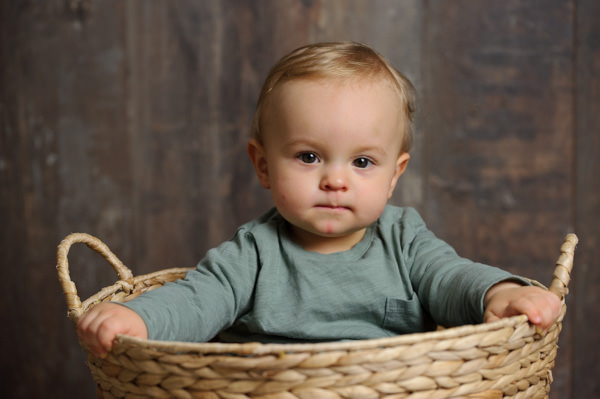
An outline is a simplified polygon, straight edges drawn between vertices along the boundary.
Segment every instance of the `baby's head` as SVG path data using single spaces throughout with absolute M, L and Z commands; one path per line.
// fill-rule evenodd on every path
M 396 91 L 398 102 L 398 108 L 403 122 L 401 131 L 397 133 L 402 136 L 401 152 L 409 152 L 412 144 L 412 131 L 411 126 L 415 109 L 415 99 L 414 88 L 410 81 L 392 66 L 385 58 L 369 47 L 363 44 L 352 42 L 330 42 L 313 44 L 298 48 L 282 58 L 272 67 L 264 83 L 258 100 L 251 131 L 252 138 L 262 143 L 264 139 L 263 127 L 268 114 L 270 95 L 273 91 L 284 83 L 296 80 L 320 80 L 336 82 L 359 81 L 372 81 L 383 80 L 389 83 Z
M 411 121 L 414 110 L 413 89 L 409 81 L 393 68 L 378 54 L 364 45 L 353 43 L 325 43 L 303 47 L 282 58 L 273 68 L 267 78 L 258 101 L 248 152 L 262 187 L 270 189 L 274 203 L 279 212 L 289 223 L 292 239 L 306 249 L 326 253 L 341 251 L 350 248 L 362 238 L 367 228 L 379 218 L 408 162 L 411 142 Z

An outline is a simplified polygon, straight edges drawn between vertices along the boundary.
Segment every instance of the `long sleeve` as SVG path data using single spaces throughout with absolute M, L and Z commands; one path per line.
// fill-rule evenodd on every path
M 211 339 L 222 329 L 228 327 L 242 314 L 248 310 L 258 269 L 258 257 L 252 236 L 240 229 L 234 238 L 209 251 L 204 259 L 182 279 L 142 295 L 124 305 L 137 312 L 144 320 L 148 329 L 150 339 L 203 342 Z
M 451 246 L 439 239 L 430 231 L 426 227 L 420 216 L 413 210 L 409 210 L 412 228 L 407 230 L 412 232 L 405 244 L 407 258 L 410 265 L 410 278 L 413 286 L 421 302 L 437 323 L 447 326 L 454 326 L 467 323 L 478 323 L 482 322 L 484 307 L 483 301 L 485 294 L 490 287 L 499 282 L 507 280 L 512 280 L 527 285 L 528 281 L 498 268 L 475 262 L 459 256 Z

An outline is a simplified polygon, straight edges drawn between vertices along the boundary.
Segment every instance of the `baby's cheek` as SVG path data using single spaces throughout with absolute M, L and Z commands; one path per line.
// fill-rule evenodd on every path
M 284 193 L 279 192 L 274 199 L 275 204 L 278 208 L 282 208 L 286 209 L 290 208 L 294 208 L 295 202 L 294 197 Z
M 386 204 L 381 205 L 379 204 L 376 205 L 372 204 L 369 206 L 364 204 L 361 211 L 356 214 L 360 221 L 361 225 L 367 226 L 375 222 L 382 214 Z
M 386 205 L 387 205 L 387 201 L 382 201 L 375 206 L 373 206 L 373 218 L 376 219 L 382 214 L 384 210 Z

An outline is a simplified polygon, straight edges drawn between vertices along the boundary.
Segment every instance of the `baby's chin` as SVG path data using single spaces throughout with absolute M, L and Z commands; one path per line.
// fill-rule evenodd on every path
M 306 249 L 324 253 L 342 252 L 348 250 L 361 241 L 364 236 L 366 229 L 364 228 L 349 230 L 339 230 L 323 228 L 317 228 L 307 229 L 295 228 L 292 234 L 294 240 Z

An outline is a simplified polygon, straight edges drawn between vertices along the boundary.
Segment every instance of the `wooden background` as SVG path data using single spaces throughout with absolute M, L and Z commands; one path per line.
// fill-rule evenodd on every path
M 435 232 L 456 247 L 459 253 L 548 283 L 563 235 L 573 230 L 580 236 L 565 328 L 562 336 L 551 398 L 600 398 L 600 287 L 599 250 L 600 182 L 600 3 L 596 0 L 479 1 L 365 0 L 227 0 L 186 1 L 52 0 L 44 1 L 3 1 L 0 7 L 0 257 L 1 357 L 0 392 L 7 398 L 93 398 L 93 385 L 67 313 L 55 272 L 55 247 L 68 232 L 83 231 L 99 236 L 137 274 L 174 266 L 193 266 L 210 247 L 230 237 L 236 227 L 271 206 L 269 196 L 257 183 L 244 150 L 257 93 L 270 65 L 289 50 L 308 42 L 330 40 L 358 40 L 374 46 L 412 79 L 420 93 L 417 138 L 409 170 L 402 178 L 392 202 L 417 207 Z M 85 247 L 75 247 L 70 256 L 72 275 L 83 298 L 116 280 L 108 265 Z

